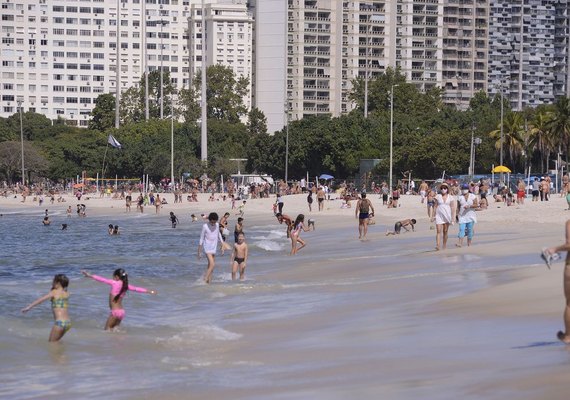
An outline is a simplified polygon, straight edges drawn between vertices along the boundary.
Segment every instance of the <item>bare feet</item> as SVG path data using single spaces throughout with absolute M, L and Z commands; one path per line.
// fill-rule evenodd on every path
M 439 251 L 440 249 L 440 248 L 436 246 L 435 249 L 435 251 Z
M 461 244 L 457 243 L 455 246 L 459 248 L 463 247 L 462 246 Z
M 570 337 L 565 334 L 564 332 L 560 331 L 557 334 L 557 338 L 561 341 L 566 344 L 570 344 Z

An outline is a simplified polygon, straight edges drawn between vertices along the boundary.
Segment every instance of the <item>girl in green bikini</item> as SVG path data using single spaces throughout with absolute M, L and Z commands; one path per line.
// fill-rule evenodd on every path
M 21 311 L 25 313 L 37 305 L 51 298 L 53 316 L 54 314 L 55 323 L 50 333 L 49 340 L 51 342 L 59 341 L 71 327 L 71 323 L 68 312 L 68 307 L 69 295 L 67 291 L 69 280 L 65 274 L 56 274 L 53 280 L 52 287 L 49 293 L 37 299 Z

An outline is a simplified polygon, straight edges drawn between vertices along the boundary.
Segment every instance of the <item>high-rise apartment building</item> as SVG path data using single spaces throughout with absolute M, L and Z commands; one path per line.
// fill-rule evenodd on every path
M 20 101 L 24 111 L 35 111 L 53 119 L 63 117 L 73 125 L 86 126 L 96 98 L 102 93 L 116 93 L 116 69 L 119 64 L 119 87 L 121 91 L 138 84 L 146 68 L 150 71 L 161 68 L 170 72 L 172 82 L 176 88 L 189 87 L 191 72 L 190 58 L 196 59 L 194 52 L 200 44 L 192 42 L 194 48 L 190 48 L 189 25 L 193 4 L 201 0 L 83 0 L 79 1 L 51 0 L 28 1 L 24 0 L 0 0 L 1 21 L 0 66 L 0 116 L 6 117 L 16 112 Z M 239 32 L 238 14 L 242 13 L 244 26 L 251 31 L 251 20 L 247 15 L 246 0 L 207 0 L 208 4 L 212 3 L 229 4 L 225 8 L 208 7 L 216 39 L 224 34 L 222 59 L 211 57 L 216 62 L 232 62 L 233 71 L 251 75 L 251 47 L 244 44 L 251 32 Z M 230 31 L 235 29 L 232 43 L 228 43 Z M 239 44 L 243 44 L 244 54 L 242 59 Z M 219 47 L 212 44 L 213 52 Z
M 236 76 L 247 77 L 249 81 L 248 94 L 244 99 L 244 103 L 249 110 L 251 106 L 252 78 L 253 63 L 252 56 L 253 15 L 248 11 L 245 1 L 227 0 L 212 4 L 206 4 L 204 10 L 206 29 L 206 66 L 221 64 L 231 68 Z M 202 68 L 202 58 L 204 54 L 202 40 L 202 12 L 200 4 L 193 4 L 191 8 L 190 16 L 188 20 L 189 26 L 189 46 L 191 50 L 189 60 L 189 66 L 191 73 L 190 80 L 194 79 L 195 73 Z
M 491 1 L 489 40 L 489 67 L 488 84 L 490 93 L 500 93 L 502 87 L 503 95 L 508 98 L 513 109 L 520 110 L 528 106 L 534 106 L 555 101 L 556 96 L 568 95 L 568 5 L 566 1 L 516 0 L 512 1 Z

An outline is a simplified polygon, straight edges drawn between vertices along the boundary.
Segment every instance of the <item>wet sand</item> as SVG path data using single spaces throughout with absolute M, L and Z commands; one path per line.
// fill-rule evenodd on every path
M 202 385 L 191 393 L 165 388 L 147 390 L 145 398 L 328 399 L 362 398 L 421 399 L 444 399 L 567 398 L 564 368 L 570 360 L 570 347 L 557 342 L 555 334 L 563 326 L 562 263 L 556 263 L 549 271 L 538 256 L 541 247 L 561 243 L 564 239 L 564 223 L 570 214 L 564 199 L 554 196 L 550 202 L 507 207 L 493 203 L 488 210 L 479 213 L 473 247 L 455 248 L 457 227 L 451 227 L 447 251 L 434 252 L 436 230 L 431 230 L 424 207 L 417 196 L 403 196 L 401 208 L 389 210 L 382 207 L 377 196 L 370 196 L 377 211 L 377 224 L 370 227 L 368 241 L 359 241 L 354 209 L 340 209 L 340 201 L 327 202 L 325 211 L 308 213 L 304 195 L 285 197 L 285 213 L 293 217 L 300 212 L 316 219 L 316 231 L 301 234 L 308 244 L 296 257 L 272 254 L 263 260 L 256 260 L 255 279 L 260 284 L 277 285 L 279 291 L 290 294 L 281 310 L 267 309 L 265 319 L 247 312 L 247 296 L 236 297 L 230 288 L 212 286 L 211 290 L 226 297 L 227 301 L 243 301 L 244 307 L 225 315 L 227 329 L 240 335 L 240 339 L 227 343 L 216 350 L 223 365 L 243 365 L 244 370 L 251 370 L 251 378 L 225 384 Z M 201 196 L 199 204 L 185 203 L 173 205 L 167 194 L 170 203 L 161 210 L 164 219 L 171 210 L 179 216 L 215 210 L 221 213 L 229 208 L 229 203 L 207 202 L 207 195 Z M 124 215 L 123 201 L 92 198 L 86 201 L 88 218 L 112 219 L 113 215 Z M 38 224 L 45 208 L 60 211 L 71 205 L 74 212 L 77 201 L 40 207 L 20 203 L 18 199 L 0 199 L 0 212 L 38 212 Z M 248 200 L 245 218 L 248 224 L 275 222 L 271 212 L 272 199 Z M 385 231 L 402 218 L 417 218 L 417 232 L 386 238 Z M 154 207 L 149 207 L 144 211 L 154 214 Z M 262 286 L 251 290 L 263 291 Z

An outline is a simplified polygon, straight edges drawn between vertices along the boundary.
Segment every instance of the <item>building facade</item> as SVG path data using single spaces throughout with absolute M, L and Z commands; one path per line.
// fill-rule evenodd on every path
M 20 0 L 0 0 L 1 21 L 0 66 L 0 116 L 6 117 L 16 112 L 20 101 L 24 111 L 34 111 L 45 115 L 51 119 L 64 118 L 72 125 L 87 126 L 95 100 L 101 93 L 117 93 L 117 67 L 120 92 L 138 84 L 145 70 L 152 71 L 162 68 L 170 73 L 172 83 L 177 89 L 188 87 L 191 77 L 191 59 L 195 61 L 199 44 L 190 40 L 189 27 L 193 4 L 199 4 L 201 0 L 83 0 L 79 1 L 51 0 L 30 1 Z M 208 6 L 209 20 L 216 38 L 224 35 L 221 57 L 211 57 L 214 62 L 221 61 L 251 78 L 251 45 L 246 46 L 245 42 L 251 34 L 251 19 L 248 15 L 246 0 L 219 0 L 215 2 L 228 6 L 219 8 Z M 231 29 L 236 29 L 232 43 L 225 43 Z M 248 32 L 240 32 L 236 24 L 243 23 Z M 212 43 L 212 51 L 217 51 L 219 46 Z
M 509 100 L 513 110 L 522 110 L 526 107 L 534 107 L 540 104 L 554 102 L 557 96 L 568 96 L 568 5 L 565 1 L 516 0 L 514 1 L 495 1 L 491 3 L 489 36 L 489 69 L 488 80 L 489 94 L 502 93 Z

